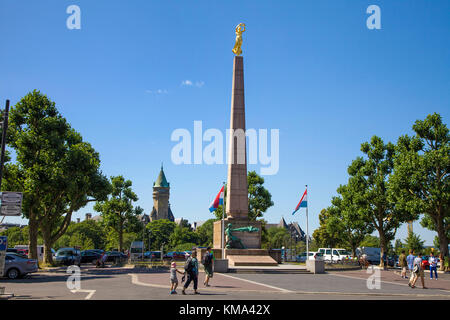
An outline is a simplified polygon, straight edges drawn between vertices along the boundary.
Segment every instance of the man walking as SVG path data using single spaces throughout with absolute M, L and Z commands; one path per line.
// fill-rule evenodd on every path
M 412 283 L 409 283 L 409 284 L 411 288 L 415 288 L 415 284 L 416 284 L 418 278 L 420 277 L 421 279 L 423 289 L 428 289 L 425 287 L 424 278 L 424 272 L 422 264 L 422 256 L 420 252 L 419 252 L 418 256 L 414 259 L 414 266 L 413 270 L 414 276 Z
M 435 280 L 438 280 L 437 269 L 437 259 L 434 255 L 432 251 L 430 254 L 430 256 L 428 262 L 429 262 L 430 268 L 430 280 L 434 279 L 433 278 L 433 271 L 435 274 Z
M 207 287 L 209 287 L 209 281 L 213 276 L 213 255 L 209 246 L 206 250 L 205 254 L 204 254 L 202 259 L 202 263 L 204 266 L 205 274 L 205 278 L 204 285 Z
M 185 264 L 185 271 L 187 274 L 187 279 L 182 290 L 182 294 L 185 295 L 185 291 L 188 287 L 191 281 L 193 281 L 194 285 L 194 292 L 195 294 L 199 294 L 198 290 L 197 292 L 198 280 L 198 262 L 196 257 L 197 255 L 196 249 L 193 249 L 191 257 L 188 258 Z
M 407 261 L 406 257 L 405 250 L 402 250 L 401 255 L 399 257 L 399 266 L 402 268 L 401 275 L 402 278 L 407 279 L 406 273 L 407 265 L 408 264 Z

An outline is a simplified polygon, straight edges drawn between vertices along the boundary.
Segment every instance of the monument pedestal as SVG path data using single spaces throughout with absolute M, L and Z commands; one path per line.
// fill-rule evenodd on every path
M 233 229 L 251 226 L 255 228 L 259 228 L 257 232 L 248 232 L 234 231 L 233 235 L 239 238 L 247 249 L 261 249 L 261 222 L 257 221 L 253 221 L 232 219 L 227 219 L 223 221 L 225 222 L 224 230 L 231 223 Z M 221 243 L 222 231 L 222 221 L 215 221 L 213 229 L 213 249 L 221 249 L 222 247 Z
M 225 228 L 231 223 L 233 229 L 251 226 L 259 229 L 257 232 L 248 232 L 234 231 L 232 235 L 239 238 L 246 248 L 244 249 L 225 249 L 225 259 L 228 259 L 229 266 L 277 266 L 278 264 L 276 260 L 274 260 L 266 249 L 261 249 L 261 221 L 253 221 L 233 219 L 224 220 Z M 221 243 L 222 221 L 216 221 L 214 224 L 214 230 L 213 243 L 214 249 L 221 249 Z

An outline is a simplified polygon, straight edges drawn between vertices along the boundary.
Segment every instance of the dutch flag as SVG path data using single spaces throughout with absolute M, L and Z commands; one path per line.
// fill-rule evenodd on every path
M 211 212 L 215 211 L 218 207 L 219 205 L 223 205 L 224 203 L 224 187 L 223 185 L 221 189 L 219 192 L 212 203 L 211 204 L 209 210 Z
M 300 201 L 296 207 L 293 213 L 291 214 L 293 215 L 301 208 L 307 208 L 307 189 L 306 189 Z

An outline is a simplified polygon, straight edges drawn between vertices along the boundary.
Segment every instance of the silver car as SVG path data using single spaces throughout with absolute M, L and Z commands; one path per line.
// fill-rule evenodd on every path
M 13 253 L 7 253 L 5 257 L 5 263 L 4 276 L 5 276 L 11 279 L 15 279 L 23 276 L 27 274 L 37 272 L 38 268 L 37 260 L 32 259 L 28 259 L 28 258 L 22 255 Z

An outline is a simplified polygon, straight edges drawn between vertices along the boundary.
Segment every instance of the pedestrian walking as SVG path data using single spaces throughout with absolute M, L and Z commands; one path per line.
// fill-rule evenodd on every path
M 432 281 L 433 277 L 433 271 L 435 274 L 435 280 L 438 280 L 437 269 L 437 259 L 434 255 L 432 251 L 430 254 L 430 256 L 428 262 L 429 262 L 430 268 L 430 278 Z
M 422 285 L 423 289 L 428 289 L 425 287 L 424 276 L 424 272 L 422 262 L 422 256 L 420 252 L 419 253 L 415 259 L 414 260 L 414 266 L 413 270 L 414 276 L 412 283 L 409 283 L 409 284 L 411 288 L 415 288 L 415 285 L 419 277 L 421 278 Z
M 413 272 L 414 264 L 414 260 L 415 258 L 413 250 L 409 250 L 409 254 L 406 259 L 407 261 L 407 265 L 410 273 L 409 282 L 410 283 L 412 282 L 414 274 Z
M 210 247 L 209 246 L 206 250 L 205 255 L 204 253 L 202 260 L 202 264 L 204 265 L 205 275 L 206 273 L 205 278 L 204 285 L 207 287 L 209 287 L 209 281 L 213 276 L 213 254 Z
M 185 267 L 185 272 L 187 275 L 187 279 L 182 290 L 183 295 L 187 294 L 185 293 L 186 287 L 187 289 L 192 280 L 194 284 L 194 292 L 195 294 L 199 294 L 198 290 L 197 292 L 198 280 L 198 261 L 196 257 L 197 255 L 196 250 L 193 250 L 192 253 L 191 257 L 190 257 L 186 260 Z
M 407 262 L 405 251 L 406 250 L 402 250 L 401 255 L 399 257 L 399 266 L 402 268 L 401 275 L 402 278 L 407 279 L 406 272 L 408 263 Z
M 176 289 L 178 285 L 178 283 L 177 272 L 183 275 L 185 274 L 177 269 L 176 266 L 176 262 L 172 262 L 171 264 L 170 275 L 170 281 L 171 285 L 170 294 L 177 294 Z

